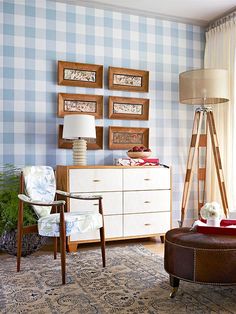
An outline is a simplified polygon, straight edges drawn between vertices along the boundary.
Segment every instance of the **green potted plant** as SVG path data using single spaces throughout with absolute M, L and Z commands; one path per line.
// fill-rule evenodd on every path
M 16 239 L 17 231 L 18 209 L 18 199 L 17 195 L 19 194 L 20 170 L 10 164 L 5 164 L 0 171 L 0 250 L 8 252 L 9 254 L 16 255 L 17 251 Z M 23 235 L 22 248 L 22 256 L 25 256 L 31 254 L 44 244 L 45 244 L 47 239 L 46 237 L 42 237 L 35 233 Z M 32 225 L 37 223 L 37 218 L 33 210 L 28 206 L 24 206 L 24 225 Z

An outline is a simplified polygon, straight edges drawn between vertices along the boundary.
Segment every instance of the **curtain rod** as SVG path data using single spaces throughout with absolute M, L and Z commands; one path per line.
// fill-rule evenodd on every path
M 236 7 L 234 7 L 234 8 L 224 14 L 225 15 L 220 16 L 209 23 L 206 29 L 206 31 L 210 31 L 209 30 L 219 26 L 229 21 L 234 21 L 236 24 Z

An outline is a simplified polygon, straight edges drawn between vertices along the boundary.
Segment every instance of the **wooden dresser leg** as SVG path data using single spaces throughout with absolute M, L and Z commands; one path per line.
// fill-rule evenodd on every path
M 69 253 L 76 252 L 77 252 L 77 249 L 78 243 L 70 243 L 66 246 L 68 247 L 68 251 Z
M 162 242 L 163 244 L 165 240 L 165 236 L 164 235 L 160 235 L 161 244 Z

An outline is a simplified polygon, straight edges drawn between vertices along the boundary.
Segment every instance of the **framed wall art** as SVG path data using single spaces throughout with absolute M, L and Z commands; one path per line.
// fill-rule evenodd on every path
M 148 148 L 149 144 L 149 128 L 142 128 L 126 127 L 122 127 L 110 126 L 109 129 L 109 149 L 115 149 L 124 150 L 132 148 L 132 147 L 137 145 L 138 146 L 142 145 Z
M 88 138 L 87 141 L 87 149 L 90 150 L 94 150 L 103 149 L 103 127 L 101 126 L 96 126 L 96 139 Z M 58 148 L 71 149 L 72 149 L 73 141 L 74 140 L 70 140 L 62 138 L 63 130 L 63 125 L 59 125 L 58 134 Z
M 60 93 L 58 95 L 58 117 L 64 117 L 65 115 L 74 114 L 89 114 L 94 116 L 98 119 L 102 119 L 103 117 L 103 96 L 99 95 L 74 94 L 70 94 Z
M 109 89 L 116 90 L 122 90 L 140 92 L 148 92 L 149 88 L 149 71 L 131 69 L 125 68 L 109 67 L 108 74 L 108 85 Z
M 68 62 L 62 61 L 58 61 L 58 84 L 61 85 L 74 86 L 94 88 L 102 88 L 103 86 L 103 66 L 101 65 L 90 64 L 80 63 Z
M 116 119 L 135 120 L 148 120 L 149 116 L 149 99 L 140 98 L 122 97 L 118 97 L 110 96 L 109 99 L 109 111 L 108 115 L 110 119 Z

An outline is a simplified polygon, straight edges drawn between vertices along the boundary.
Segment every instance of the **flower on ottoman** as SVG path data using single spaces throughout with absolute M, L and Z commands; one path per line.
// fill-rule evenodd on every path
M 216 202 L 211 202 L 213 203 L 207 203 L 201 208 L 200 213 L 200 214 L 202 218 L 207 220 L 207 224 L 209 225 L 218 226 L 220 225 L 220 220 L 222 216 L 222 210 L 220 206 L 221 205 Z

